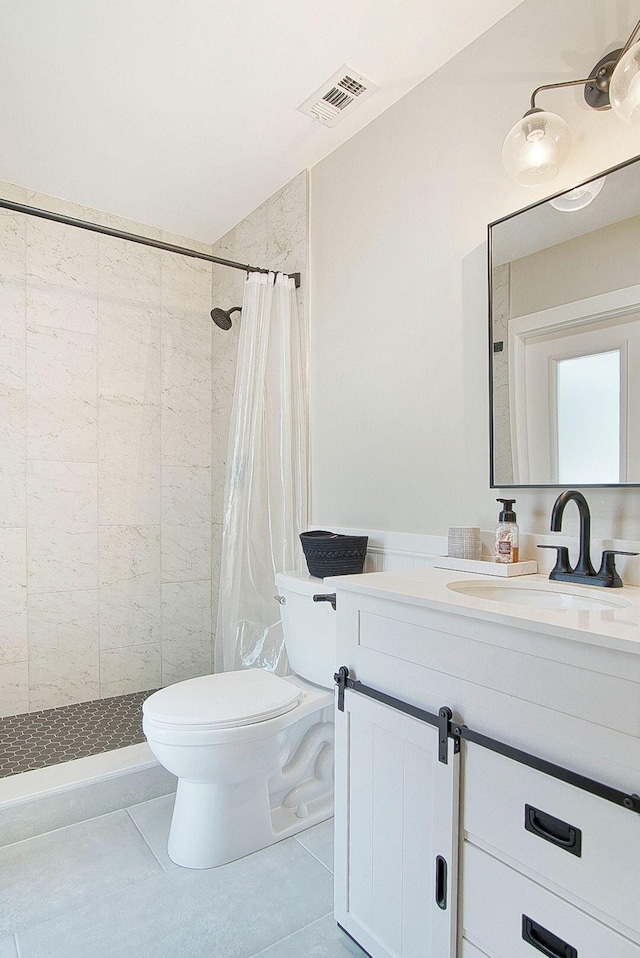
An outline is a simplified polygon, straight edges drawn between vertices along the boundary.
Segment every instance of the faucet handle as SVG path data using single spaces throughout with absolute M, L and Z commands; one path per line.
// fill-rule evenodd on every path
M 597 578 L 601 580 L 599 584 L 615 588 L 619 588 L 624 585 L 617 571 L 615 564 L 615 555 L 627 555 L 631 556 L 638 555 L 638 553 L 621 550 L 604 550 L 602 554 L 602 560 L 600 568 L 597 574 Z
M 569 561 L 569 551 L 567 546 L 546 544 L 544 545 L 539 545 L 536 547 L 543 549 L 555 549 L 557 552 L 557 558 L 555 566 L 550 574 L 550 578 L 555 578 L 557 573 L 570 574 L 572 571 Z

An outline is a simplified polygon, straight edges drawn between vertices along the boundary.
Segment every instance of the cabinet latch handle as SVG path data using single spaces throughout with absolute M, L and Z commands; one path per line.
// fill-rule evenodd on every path
M 436 858 L 435 887 L 435 899 L 436 903 L 441 910 L 446 910 L 447 906 L 447 862 L 443 856 L 439 855 Z

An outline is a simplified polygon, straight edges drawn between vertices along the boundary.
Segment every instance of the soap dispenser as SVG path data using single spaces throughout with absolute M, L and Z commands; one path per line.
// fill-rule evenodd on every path
M 496 499 L 503 504 L 503 508 L 499 515 L 499 521 L 496 529 L 495 546 L 495 561 L 499 563 L 510 564 L 518 561 L 519 543 L 519 530 L 516 520 L 516 514 L 512 509 L 515 499 Z

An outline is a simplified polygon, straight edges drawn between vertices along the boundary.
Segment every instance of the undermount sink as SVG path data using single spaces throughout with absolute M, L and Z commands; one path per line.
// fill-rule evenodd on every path
M 578 591 L 579 587 L 567 588 L 558 586 L 554 583 L 539 583 L 535 585 L 512 583 L 499 583 L 462 581 L 448 583 L 447 588 L 461 594 L 491 601 L 502 603 L 555 610 L 603 610 L 629 607 L 630 602 L 622 598 L 613 597 L 609 594 L 603 596 L 593 591 Z

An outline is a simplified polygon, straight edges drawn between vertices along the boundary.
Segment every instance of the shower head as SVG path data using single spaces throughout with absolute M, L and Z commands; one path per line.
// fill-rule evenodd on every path
M 237 311 L 241 312 L 242 307 L 234 307 L 227 311 L 221 308 L 216 308 L 212 309 L 210 314 L 213 321 L 218 327 L 224 330 L 229 330 L 232 325 L 231 314 Z

